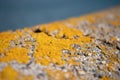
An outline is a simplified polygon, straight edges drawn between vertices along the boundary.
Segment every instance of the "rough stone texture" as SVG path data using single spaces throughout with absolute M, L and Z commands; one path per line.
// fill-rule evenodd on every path
M 0 80 L 120 80 L 120 7 L 118 7 L 107 10 L 96 13 L 94 13 L 75 18 L 71 18 L 66 20 L 53 22 L 51 23 L 38 25 L 31 28 L 26 28 L 21 30 L 11 31 L 1 32 L 0 35 Z

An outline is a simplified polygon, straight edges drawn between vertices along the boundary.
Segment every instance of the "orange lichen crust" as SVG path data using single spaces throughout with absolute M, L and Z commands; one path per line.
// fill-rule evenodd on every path
M 33 76 L 26 76 L 18 72 L 11 67 L 9 66 L 7 66 L 7 68 L 6 66 L 0 74 L 0 80 L 33 80 Z
M 45 71 L 47 72 L 49 77 L 51 77 L 48 79 L 53 80 L 51 79 L 56 80 L 66 80 L 64 79 L 69 80 L 76 80 L 76 79 L 75 75 L 71 74 L 73 73 L 69 71 L 68 72 L 64 72 L 60 70 L 49 70 L 51 69 Z
M 0 52 L 3 53 L 6 47 L 7 48 L 9 45 L 10 41 L 15 39 L 15 34 L 9 31 L 10 32 L 4 32 L 0 33 Z
M 27 57 L 28 50 L 23 48 L 15 47 L 16 48 L 12 48 L 5 52 L 5 54 L 3 55 L 6 55 L 0 58 L 0 62 L 7 62 L 15 60 L 21 63 L 27 63 L 29 59 L 28 55 Z
M 23 33 L 18 30 L 19 31 L 14 32 L 8 31 L 9 32 L 4 32 L 0 33 L 0 37 L 1 35 L 0 40 L 0 56 L 1 54 L 0 58 L 0 62 L 8 62 L 16 60 L 21 63 L 27 63 L 29 59 L 29 57 L 27 55 L 29 51 L 28 49 L 27 51 L 27 49 L 23 47 L 17 46 L 20 42 L 17 41 L 17 39 L 18 39 L 22 36 L 20 35 L 25 35 Z
M 98 13 L 94 13 L 87 15 L 75 18 L 71 18 L 66 20 L 53 22 L 51 23 L 38 25 L 31 28 L 25 28 L 21 30 L 11 31 L 1 32 L 0 35 L 0 80 L 119 80 L 120 78 L 120 24 L 120 7 L 116 7 L 118 8 L 111 9 L 107 11 L 103 11 Z
M 37 33 L 33 33 L 33 36 L 35 40 L 36 40 L 38 44 L 37 43 L 37 47 L 34 54 L 35 59 L 37 63 L 40 63 L 44 65 L 49 65 L 51 63 L 55 63 L 61 65 L 65 64 L 65 62 L 66 61 L 62 60 L 63 50 L 69 50 L 71 55 L 74 50 L 72 47 L 73 44 L 76 44 L 81 46 L 81 45 L 89 43 L 92 41 L 90 37 L 83 36 L 83 33 L 82 32 L 78 30 L 73 28 L 69 28 L 65 26 L 65 25 L 61 23 L 55 22 L 56 23 L 41 25 L 40 30 L 43 32 L 36 34 Z M 56 30 L 56 31 L 60 31 L 54 35 L 54 34 L 52 35 L 52 32 Z M 51 36 L 49 36 L 50 34 Z M 44 33 L 45 32 L 47 33 Z

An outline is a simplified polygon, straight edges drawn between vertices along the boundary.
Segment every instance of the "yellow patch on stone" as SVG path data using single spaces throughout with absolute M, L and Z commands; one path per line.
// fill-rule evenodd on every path
M 50 63 L 54 63 L 60 65 L 66 64 L 65 63 L 64 59 L 63 61 L 62 58 L 62 51 L 63 49 L 67 49 L 71 51 L 73 51 L 72 47 L 71 49 L 72 44 L 76 44 L 80 45 L 84 44 L 89 43 L 92 41 L 90 37 L 86 37 L 82 35 L 84 34 L 79 30 L 71 28 L 69 28 L 62 23 L 56 22 L 55 23 L 49 24 L 47 24 L 41 25 L 40 30 L 43 32 L 37 33 L 33 33 L 32 35 L 35 39 L 37 42 L 37 46 L 34 54 L 35 60 L 38 63 L 45 65 L 49 65 Z M 59 32 L 54 35 L 56 36 L 52 36 L 51 33 L 53 31 L 56 30 Z M 77 38 L 73 38 L 76 36 L 78 36 Z M 62 36 L 65 35 L 65 38 Z
M 8 66 L 4 68 L 0 73 L 0 80 L 33 80 L 33 76 L 29 76 L 31 75 L 27 76 L 26 76 L 20 73 L 15 70 L 10 66 Z
M 120 26 L 120 21 L 114 20 L 115 21 L 110 21 L 110 24 L 114 26 Z
M 4 56 L 0 58 L 0 62 L 7 62 L 15 60 L 21 63 L 27 63 L 29 59 L 28 55 L 26 54 L 28 54 L 28 50 L 24 48 L 17 47 L 13 47 L 15 48 L 12 48 L 8 50 L 4 53 Z
M 72 72 L 68 71 L 69 72 L 64 72 L 60 70 L 52 70 L 48 69 L 50 70 L 47 69 L 46 71 L 48 74 L 48 78 L 49 76 L 50 80 L 76 80 L 76 78 L 73 74 Z
M 9 31 L 8 32 L 4 32 L 0 33 L 0 55 L 2 52 L 3 54 L 5 50 L 9 45 L 10 41 L 15 39 L 15 34 Z

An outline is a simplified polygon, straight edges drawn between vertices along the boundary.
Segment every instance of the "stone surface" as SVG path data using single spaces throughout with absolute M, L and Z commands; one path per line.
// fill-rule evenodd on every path
M 116 7 L 108 10 L 90 14 L 88 15 L 81 16 L 76 18 L 71 18 L 66 20 L 53 22 L 52 23 L 37 25 L 31 28 L 25 28 L 20 30 L 12 31 L 1 32 L 0 35 L 0 80 L 119 80 L 120 78 L 120 7 Z

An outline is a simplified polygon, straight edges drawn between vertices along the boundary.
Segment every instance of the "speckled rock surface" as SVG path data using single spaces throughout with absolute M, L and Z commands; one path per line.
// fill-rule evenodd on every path
M 116 7 L 111 9 L 95 13 L 90 14 L 75 18 L 71 18 L 66 20 L 53 22 L 51 23 L 43 24 L 35 26 L 31 28 L 27 28 L 19 30 L 2 32 L 0 34 L 0 80 L 120 80 L 120 7 Z

